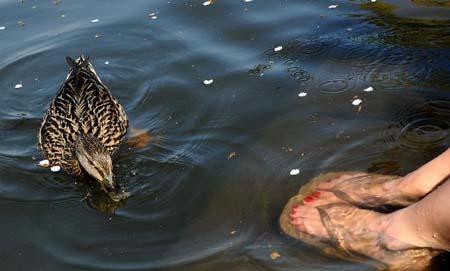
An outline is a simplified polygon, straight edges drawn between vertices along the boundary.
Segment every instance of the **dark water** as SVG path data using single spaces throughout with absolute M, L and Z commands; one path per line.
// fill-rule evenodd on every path
M 397 0 L 368 3 L 364 1 L 296 1 L 256 0 L 252 2 L 217 0 L 209 6 L 202 5 L 203 1 L 8 1 L 2 0 L 0 6 L 0 60 L 0 217 L 0 270 L 341 270 L 369 270 L 366 266 L 328 258 L 311 248 L 286 238 L 279 231 L 277 219 L 283 205 L 309 178 L 321 172 L 339 170 L 363 170 L 401 174 L 408 172 L 449 146 L 450 84 L 450 9 L 445 1 L 430 2 Z M 117 161 L 116 177 L 133 195 L 121 206 L 115 205 L 69 176 L 53 173 L 35 166 L 41 157 L 37 149 L 37 134 L 44 111 L 65 77 L 67 69 L 64 59 L 66 55 L 76 56 L 82 53 L 89 55 L 100 76 L 125 107 L 133 127 L 150 131 L 153 140 L 144 148 L 124 146 Z M 359 107 L 351 104 L 356 97 L 363 100 Z M 282 256 L 273 261 L 269 255 L 275 251 Z M 288 175 L 293 168 L 301 170 L 298 176 Z M 210 86 L 202 83 L 209 77 L 215 80 Z M 330 4 L 338 4 L 338 9 L 328 9 Z M 298 97 L 299 92 L 307 92 L 307 97 Z M 374 92 L 361 91 L 373 86 Z

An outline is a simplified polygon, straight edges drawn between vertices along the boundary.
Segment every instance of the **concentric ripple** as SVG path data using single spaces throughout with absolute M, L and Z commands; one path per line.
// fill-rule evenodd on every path
M 330 80 L 320 83 L 319 88 L 322 93 L 329 94 L 339 94 L 345 92 L 349 90 L 351 86 L 349 80 L 343 79 L 333 79 L 335 80 Z
M 428 149 L 443 149 L 449 144 L 450 136 L 450 124 L 449 120 L 450 114 L 450 103 L 446 100 L 431 100 L 419 105 L 413 106 L 404 110 L 400 114 L 400 123 L 402 127 L 400 137 L 401 143 L 410 148 L 419 150 Z

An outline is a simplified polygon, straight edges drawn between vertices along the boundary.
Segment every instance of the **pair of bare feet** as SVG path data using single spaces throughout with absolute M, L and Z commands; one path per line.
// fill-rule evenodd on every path
M 388 266 L 396 264 L 403 259 L 397 255 L 387 257 L 386 251 L 401 251 L 428 248 L 435 250 L 449 250 L 450 223 L 448 228 L 435 227 L 440 218 L 432 214 L 434 206 L 440 202 L 445 205 L 440 209 L 450 208 L 450 201 L 443 202 L 436 196 L 426 196 L 445 180 L 447 170 L 433 171 L 433 167 L 441 167 L 443 162 L 449 162 L 450 156 L 448 150 L 445 158 L 439 157 L 412 173 L 404 177 L 362 173 L 352 173 L 330 174 L 329 178 L 323 178 L 307 196 L 302 197 L 302 201 L 291 205 L 288 220 L 290 224 L 299 233 L 306 234 L 324 240 L 336 239 L 345 250 L 356 252 L 380 261 L 384 261 Z M 388 213 L 378 212 L 380 207 L 387 206 L 400 208 L 396 211 Z M 450 197 L 450 182 L 445 182 L 448 187 L 446 191 L 437 191 L 444 196 Z M 427 261 L 435 254 L 425 252 L 428 256 Z

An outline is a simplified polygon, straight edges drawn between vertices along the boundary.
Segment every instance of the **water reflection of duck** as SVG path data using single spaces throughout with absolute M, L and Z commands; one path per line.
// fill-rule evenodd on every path
M 65 82 L 52 102 L 43 119 L 39 134 L 39 145 L 44 155 L 49 161 L 51 166 L 59 166 L 72 175 L 79 176 L 87 173 L 96 179 L 103 190 L 112 196 L 116 196 L 119 189 L 118 185 L 113 181 L 112 164 L 111 156 L 115 152 L 122 141 L 128 129 L 128 119 L 124 109 L 101 81 L 87 57 L 81 56 L 75 60 L 69 57 L 66 58 L 69 68 L 69 73 Z

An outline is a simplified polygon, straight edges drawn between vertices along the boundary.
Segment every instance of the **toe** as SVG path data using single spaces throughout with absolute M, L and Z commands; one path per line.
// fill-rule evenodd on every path
M 320 206 L 332 203 L 338 202 L 342 202 L 342 200 L 336 196 L 331 192 L 327 191 L 316 191 L 306 198 L 305 196 L 304 202 L 303 200 L 304 205 L 314 207 Z
M 301 215 L 301 213 L 297 210 L 299 209 L 293 209 L 289 214 L 289 216 L 291 219 L 300 217 Z
M 301 218 L 291 218 L 290 223 L 293 225 L 298 227 L 299 226 L 305 225 L 303 223 L 303 221 L 304 219 L 300 217 Z

